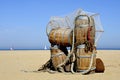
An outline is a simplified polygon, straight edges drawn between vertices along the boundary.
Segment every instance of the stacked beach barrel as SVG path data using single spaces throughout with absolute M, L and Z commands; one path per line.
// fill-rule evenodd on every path
M 51 20 L 48 26 L 53 26 L 51 27 L 47 27 L 47 32 L 48 38 L 51 44 L 50 50 L 51 54 L 51 64 L 49 65 L 53 66 L 54 70 L 57 71 L 65 71 L 67 72 L 72 70 L 71 68 L 74 68 L 73 69 L 74 72 L 83 72 L 81 73 L 85 74 L 91 71 L 95 71 L 96 69 L 96 64 L 97 66 L 96 59 L 96 54 L 95 37 L 95 22 L 93 17 L 88 15 L 84 13 L 79 13 L 78 15 L 74 17 L 73 24 L 74 26 L 72 28 L 67 26 L 63 27 L 60 26 L 59 23 L 54 25 L 54 23 L 58 23 L 57 22 L 56 20 Z M 70 51 L 68 51 L 67 47 L 70 47 Z M 74 63 L 73 67 L 72 67 L 71 66 L 72 63 Z M 101 72 L 104 72 L 104 69 L 102 69 Z M 71 52 L 74 56 L 73 55 L 69 55 Z M 75 57 L 75 60 L 72 59 Z M 72 53 L 72 49 L 73 51 L 73 53 Z M 73 49 L 71 48 L 75 48 Z M 103 64 L 102 66 L 104 66 Z M 62 69 L 59 69 L 60 68 Z

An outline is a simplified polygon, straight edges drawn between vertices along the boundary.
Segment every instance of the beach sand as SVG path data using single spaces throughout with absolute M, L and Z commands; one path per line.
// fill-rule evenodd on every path
M 102 59 L 103 63 L 104 61 L 105 68 L 105 72 L 103 73 L 96 73 L 85 75 L 83 75 L 79 73 L 72 74 L 70 73 L 57 73 L 51 74 L 47 72 L 33 72 L 31 71 L 35 71 L 40 67 L 46 62 L 49 60 L 50 56 L 50 52 L 49 50 L 43 51 L 45 50 L 26 50 L 22 51 L 22 50 L 20 51 L 0 51 L 0 80 L 64 80 L 62 79 L 67 80 L 99 80 L 119 80 L 120 76 L 120 51 L 118 50 L 98 50 L 97 57 Z M 29 72 L 26 72 L 27 71 Z

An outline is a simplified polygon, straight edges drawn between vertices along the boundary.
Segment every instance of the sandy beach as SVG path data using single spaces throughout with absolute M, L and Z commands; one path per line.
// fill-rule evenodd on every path
M 31 71 L 35 71 L 40 67 L 48 60 L 49 60 L 50 56 L 50 51 L 48 50 L 25 50 L 21 51 L 17 50 L 19 51 L 0 51 L 0 80 L 57 80 L 55 79 L 60 80 L 84 80 L 82 79 L 87 80 L 119 80 L 120 74 L 120 51 L 118 50 L 98 50 L 97 57 L 101 58 L 103 60 L 105 67 L 105 72 L 103 73 L 95 73 L 87 75 L 83 75 L 79 73 L 72 74 L 70 73 L 57 73 L 51 74 L 47 72 L 33 72 Z M 30 72 L 25 72 L 28 71 Z

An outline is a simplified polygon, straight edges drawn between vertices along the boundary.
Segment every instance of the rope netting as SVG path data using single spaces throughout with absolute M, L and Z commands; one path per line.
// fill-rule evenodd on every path
M 50 70 L 54 70 L 62 72 L 66 71 L 67 69 L 73 73 L 75 73 L 74 71 L 78 71 L 81 70 L 83 71 L 82 74 L 86 74 L 90 72 L 91 70 L 95 70 L 96 64 L 96 58 L 95 53 L 96 49 L 96 45 L 102 33 L 103 31 L 104 33 L 103 27 L 102 27 L 99 14 L 94 13 L 85 11 L 81 10 L 83 9 L 79 9 L 75 11 L 74 12 L 63 17 L 59 17 L 55 16 L 51 17 L 46 29 L 46 32 L 48 36 L 49 40 L 51 44 L 51 57 L 49 61 L 45 64 L 44 64 L 42 68 L 37 71 L 39 71 L 44 70 L 48 68 Z M 86 55 L 92 56 L 89 58 L 91 59 L 83 59 L 82 58 L 77 60 L 77 62 L 76 61 L 76 55 L 80 54 L 80 58 L 84 53 L 84 58 L 86 58 L 85 54 Z M 71 47 L 70 52 L 67 51 L 67 47 Z M 81 45 L 85 45 L 85 47 L 83 48 L 81 48 Z M 65 69 L 68 65 L 67 64 L 69 61 L 69 67 Z M 80 65 L 76 65 L 76 63 L 80 63 L 81 63 Z M 75 68 L 77 69 L 74 70 L 74 66 L 78 66 Z M 59 47 L 57 50 L 55 46 L 57 46 Z M 77 67 L 81 67 L 79 68 L 77 68 Z M 83 68 L 86 67 L 86 69 Z M 87 60 L 87 64 L 86 61 L 86 60 Z M 81 52 L 82 51 L 84 52 Z M 82 64 L 82 67 L 81 65 Z
M 104 32 L 100 19 L 100 15 L 96 13 L 94 13 L 81 10 L 83 9 L 79 9 L 75 11 L 74 12 L 67 15 L 63 17 L 59 17 L 55 16 L 51 17 L 49 22 L 47 26 L 46 33 L 47 31 L 47 35 L 49 35 L 50 31 L 54 29 L 61 28 L 69 28 L 74 29 L 75 25 L 75 20 L 77 16 L 82 15 L 86 15 L 93 18 L 96 32 L 95 37 L 95 46 L 97 44 L 98 40 L 99 40 L 101 35 L 102 35 L 102 32 Z

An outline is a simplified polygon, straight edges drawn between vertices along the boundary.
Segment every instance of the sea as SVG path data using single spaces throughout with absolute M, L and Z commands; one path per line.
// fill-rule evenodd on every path
M 49 48 L 47 49 L 42 48 L 38 49 L 28 49 L 30 48 L 27 49 L 23 48 L 25 49 L 20 48 L 18 49 L 11 49 L 14 50 L 51 50 Z M 97 48 L 97 50 L 120 50 L 120 48 Z M 10 49 L 0 49 L 1 50 L 12 50 Z M 68 48 L 68 50 L 69 50 L 69 49 Z

